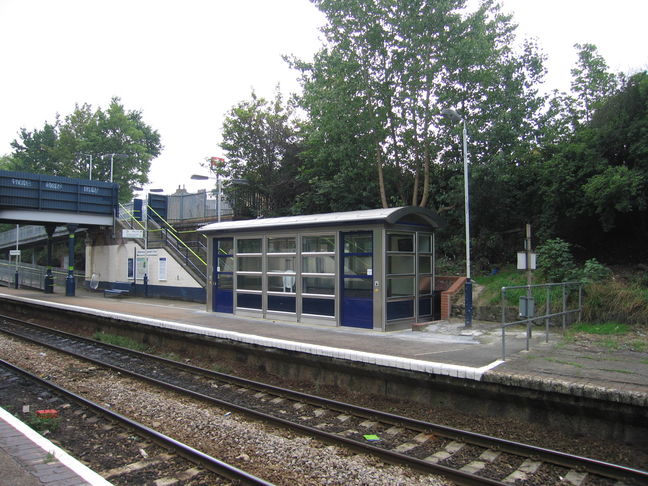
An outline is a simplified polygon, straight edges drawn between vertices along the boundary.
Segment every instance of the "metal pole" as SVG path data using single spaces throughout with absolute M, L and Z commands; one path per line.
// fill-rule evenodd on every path
M 505 296 L 506 288 L 502 286 L 501 293 L 501 303 L 502 311 L 501 309 L 502 332 L 502 361 L 505 361 L 506 352 L 505 345 L 505 334 L 506 312 L 506 300 Z
M 16 224 L 16 246 L 15 265 L 14 288 L 17 289 L 19 288 L 19 224 Z
M 148 274 L 147 276 L 148 268 L 148 229 L 149 207 L 147 203 L 146 208 L 145 224 L 144 235 L 145 257 L 144 264 L 144 274 L 143 278 L 144 290 L 144 296 L 148 298 Z
M 473 304 L 472 301 L 472 288 L 470 264 L 470 225 L 469 192 L 468 152 L 467 151 L 467 129 L 465 119 L 462 119 L 463 125 L 463 144 L 464 166 L 465 220 L 466 259 L 466 272 L 465 295 L 465 327 L 469 329 L 472 325 Z
M 110 161 L 110 182 L 113 182 L 113 169 L 114 153 L 111 153 L 110 156 L 111 156 Z
M 90 159 L 89 168 L 89 180 L 92 180 L 92 170 L 93 166 L 92 159 L 92 154 L 89 154 Z
M 220 224 L 221 220 L 221 186 L 220 181 L 219 174 L 220 173 L 216 172 L 217 188 L 217 220 Z

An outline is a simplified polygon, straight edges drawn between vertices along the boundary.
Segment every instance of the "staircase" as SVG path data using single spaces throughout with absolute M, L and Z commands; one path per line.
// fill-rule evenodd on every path
M 207 256 L 206 245 L 192 240 L 184 241 L 180 234 L 167 222 L 150 217 L 146 229 L 143 223 L 136 219 L 132 217 L 119 217 L 118 224 L 125 229 L 139 229 L 144 230 L 144 237 L 148 236 L 148 240 L 145 245 L 144 238 L 134 239 L 142 248 L 155 249 L 165 249 L 201 286 L 206 287 Z

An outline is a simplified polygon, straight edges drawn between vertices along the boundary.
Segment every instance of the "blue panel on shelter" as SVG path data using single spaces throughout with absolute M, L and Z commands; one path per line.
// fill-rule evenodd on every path
M 288 296 L 268 295 L 268 310 L 276 311 L 291 312 L 293 313 L 296 312 L 296 300 L 294 296 Z
M 345 297 L 342 302 L 343 325 L 353 327 L 364 328 L 373 329 L 373 301 L 370 299 L 357 299 Z
M 414 300 L 409 300 L 405 301 L 387 302 L 387 320 L 392 320 L 404 318 L 410 318 L 414 316 Z
M 239 307 L 255 309 L 261 310 L 262 306 L 262 298 L 261 294 L 251 294 L 237 293 L 237 306 Z
M 214 297 L 213 310 L 216 312 L 229 313 L 233 313 L 233 290 L 224 290 L 216 288 L 215 287 L 213 299 Z

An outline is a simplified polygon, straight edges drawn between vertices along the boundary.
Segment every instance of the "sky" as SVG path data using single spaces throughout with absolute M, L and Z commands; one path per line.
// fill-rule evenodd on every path
M 224 155 L 218 146 L 224 117 L 235 104 L 249 98 L 253 89 L 259 96 L 272 97 L 277 84 L 285 94 L 299 90 L 297 75 L 282 58 L 284 54 L 310 60 L 323 42 L 319 31 L 325 19 L 308 0 L 0 0 L 0 154 L 9 154 L 20 129 L 40 129 L 47 123 L 71 113 L 78 102 L 106 109 L 113 97 L 119 97 L 127 110 L 141 111 L 144 122 L 160 133 L 164 150 L 152 163 L 148 188 L 160 188 L 170 194 L 181 186 L 190 191 L 213 187 L 213 182 L 190 180 L 191 174 L 207 174 L 201 165 L 207 157 Z M 514 14 L 519 37 L 535 37 L 548 58 L 547 89 L 569 90 L 570 71 L 576 60 L 575 43 L 594 43 L 613 71 L 631 73 L 648 68 L 648 0 L 503 0 L 504 10 Z

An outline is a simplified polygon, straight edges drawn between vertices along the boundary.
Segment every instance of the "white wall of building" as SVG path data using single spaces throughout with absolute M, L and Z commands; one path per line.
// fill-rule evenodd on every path
M 148 281 L 150 285 L 198 288 L 202 286 L 164 249 L 148 249 L 148 258 L 142 256 L 136 257 L 136 251 L 143 249 L 134 242 L 130 241 L 117 245 L 95 246 L 86 246 L 86 277 L 89 281 L 93 274 L 98 281 L 111 282 L 132 282 L 133 278 L 129 274 L 129 258 L 131 262 L 131 266 L 136 264 L 137 281 L 142 282 L 144 265 L 148 259 Z

